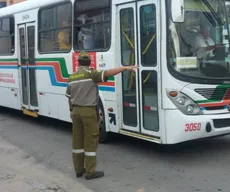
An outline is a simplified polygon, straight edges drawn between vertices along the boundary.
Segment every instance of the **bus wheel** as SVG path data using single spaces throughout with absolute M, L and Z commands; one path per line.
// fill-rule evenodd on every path
M 100 101 L 99 108 L 99 118 L 100 116 L 99 129 L 100 132 L 99 137 L 99 143 L 106 143 L 108 141 L 109 137 L 109 133 L 107 132 L 106 131 L 105 119 L 103 106 Z

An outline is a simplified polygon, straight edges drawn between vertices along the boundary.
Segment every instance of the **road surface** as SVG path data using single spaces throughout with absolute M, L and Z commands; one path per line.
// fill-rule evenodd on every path
M 48 168 L 41 164 L 37 163 L 33 157 L 29 156 L 22 150 L 16 146 L 12 145 L 0 136 L 0 155 L 1 159 L 0 164 L 0 180 L 1 192 L 74 192 L 78 191 L 83 192 L 94 192 L 88 189 L 71 177 L 66 174 L 61 173 L 61 172 L 54 169 Z
M 116 136 L 110 144 L 100 144 L 98 152 L 98 170 L 105 170 L 105 177 L 100 179 L 87 181 L 83 178 L 78 180 L 81 184 L 96 192 L 214 192 L 219 191 L 226 192 L 230 192 L 230 136 L 228 136 L 212 139 L 207 139 L 163 148 L 158 145 L 123 136 Z M 37 119 L 25 116 L 20 113 L 4 109 L 0 114 L 0 136 L 12 144 L 18 147 L 30 157 L 35 158 L 36 162 L 50 168 L 74 178 L 75 177 L 73 169 L 71 151 L 71 125 L 67 123 L 62 122 L 45 118 Z

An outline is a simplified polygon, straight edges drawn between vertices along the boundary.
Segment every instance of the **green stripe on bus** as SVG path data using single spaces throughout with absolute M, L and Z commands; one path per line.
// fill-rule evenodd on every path
M 114 79 L 114 76 L 112 76 L 108 78 L 108 80 L 113 81 L 114 81 L 115 77 Z
M 18 61 L 17 57 L 16 59 L 0 59 L 0 62 L 17 62 Z

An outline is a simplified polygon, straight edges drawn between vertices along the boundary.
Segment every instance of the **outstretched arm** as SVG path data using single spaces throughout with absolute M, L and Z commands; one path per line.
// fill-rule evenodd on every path
M 91 77 L 95 82 L 100 83 L 98 82 L 103 82 L 107 81 L 108 77 L 114 76 L 120 73 L 128 70 L 129 71 L 136 71 L 134 70 L 138 68 L 138 66 L 127 66 L 123 67 L 115 68 L 111 69 L 102 71 L 98 70 L 93 70 L 91 73 Z
M 107 70 L 106 70 L 104 75 L 106 76 L 104 77 L 108 77 L 116 75 L 120 73 L 128 70 L 129 71 L 135 71 L 135 69 L 139 68 L 136 66 L 125 66 L 123 67 L 115 68 Z

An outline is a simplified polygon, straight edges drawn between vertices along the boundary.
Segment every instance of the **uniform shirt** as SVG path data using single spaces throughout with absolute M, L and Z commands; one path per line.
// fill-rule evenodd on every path
M 106 81 L 108 80 L 104 76 L 105 71 L 102 71 L 91 69 L 87 67 L 80 66 L 76 72 L 71 75 L 70 75 L 68 84 L 66 92 L 66 96 L 71 100 L 72 105 L 83 106 L 95 106 L 98 104 L 99 98 L 99 94 L 98 87 L 97 83 Z

